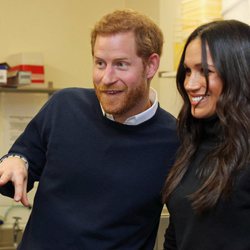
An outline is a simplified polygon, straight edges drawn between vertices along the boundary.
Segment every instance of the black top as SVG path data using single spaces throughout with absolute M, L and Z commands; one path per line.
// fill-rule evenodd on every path
M 167 205 L 170 213 L 170 223 L 165 236 L 165 250 L 250 250 L 250 166 L 239 173 L 236 179 L 232 193 L 229 199 L 225 200 L 220 199 L 217 205 L 212 209 L 199 215 L 192 210 L 190 201 L 187 196 L 196 191 L 201 184 L 197 176 L 197 170 L 201 167 L 200 163 L 209 150 L 210 152 L 220 139 L 220 129 L 216 118 L 204 120 L 204 130 L 203 139 L 195 158 L 180 184 L 172 194 Z
M 15 152 L 23 155 L 29 160 L 29 190 L 32 186 L 34 181 L 39 181 L 38 187 L 32 212 L 24 233 L 23 239 L 19 248 L 21 250 L 118 250 L 123 250 L 153 249 L 162 207 L 161 200 L 161 192 L 165 177 L 169 168 L 173 162 L 177 145 L 177 140 L 175 128 L 175 119 L 168 113 L 158 107 L 156 114 L 149 120 L 137 126 L 130 126 L 114 122 L 104 117 L 94 91 L 74 88 L 76 89 L 67 89 L 57 92 L 34 118 L 9 152 Z M 1 192 L 11 196 L 11 189 L 10 185 L 0 189 Z

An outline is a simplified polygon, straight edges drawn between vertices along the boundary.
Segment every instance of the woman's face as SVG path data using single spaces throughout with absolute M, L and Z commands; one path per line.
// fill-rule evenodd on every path
M 199 37 L 190 42 L 186 49 L 185 55 L 184 64 L 186 71 L 184 85 L 184 87 L 188 95 L 191 105 L 191 111 L 192 115 L 196 118 L 208 118 L 216 113 L 216 105 L 219 97 L 222 91 L 223 85 L 222 81 L 215 67 L 211 57 L 210 51 L 208 45 L 206 49 L 207 53 L 208 75 L 209 81 L 209 87 L 207 93 L 206 92 L 207 85 L 202 64 L 202 56 L 201 41 Z

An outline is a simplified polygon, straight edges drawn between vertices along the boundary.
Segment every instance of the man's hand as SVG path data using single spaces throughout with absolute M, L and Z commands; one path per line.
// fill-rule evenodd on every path
M 21 201 L 24 206 L 30 207 L 30 204 L 28 200 L 27 193 L 27 180 L 28 176 L 27 169 L 23 160 L 15 157 L 11 157 L 4 159 L 0 164 L 0 186 L 2 186 L 6 184 L 6 183 L 10 181 L 13 183 L 15 191 L 14 198 L 15 201 L 17 202 Z

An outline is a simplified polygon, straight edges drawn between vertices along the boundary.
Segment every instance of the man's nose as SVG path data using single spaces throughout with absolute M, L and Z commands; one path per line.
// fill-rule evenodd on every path
M 111 66 L 113 65 L 107 65 L 107 66 L 104 71 L 102 80 L 103 84 L 108 84 L 106 85 L 114 83 L 117 79 L 116 73 L 114 67 Z

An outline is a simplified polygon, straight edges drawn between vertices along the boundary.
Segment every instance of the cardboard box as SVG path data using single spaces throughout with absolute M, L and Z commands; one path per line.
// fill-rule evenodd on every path
M 28 65 L 20 64 L 22 65 L 17 65 L 13 67 L 10 67 L 9 72 L 31 72 L 31 82 L 34 83 L 44 83 L 45 80 L 44 75 L 44 67 L 40 65 Z
M 32 80 L 31 81 L 32 73 L 29 71 L 10 71 L 12 72 L 8 72 L 7 83 L 6 87 L 14 87 L 27 85 L 31 84 Z
M 23 71 L 27 72 L 31 72 L 31 83 L 34 84 L 43 84 L 45 81 L 45 73 L 44 68 L 43 57 L 41 53 L 36 53 L 31 52 L 27 53 L 21 53 L 12 55 L 8 57 L 7 61 L 10 66 L 9 71 L 10 72 Z
M 7 82 L 7 74 L 9 67 L 10 66 L 6 63 L 0 63 L 0 85 L 8 83 Z

